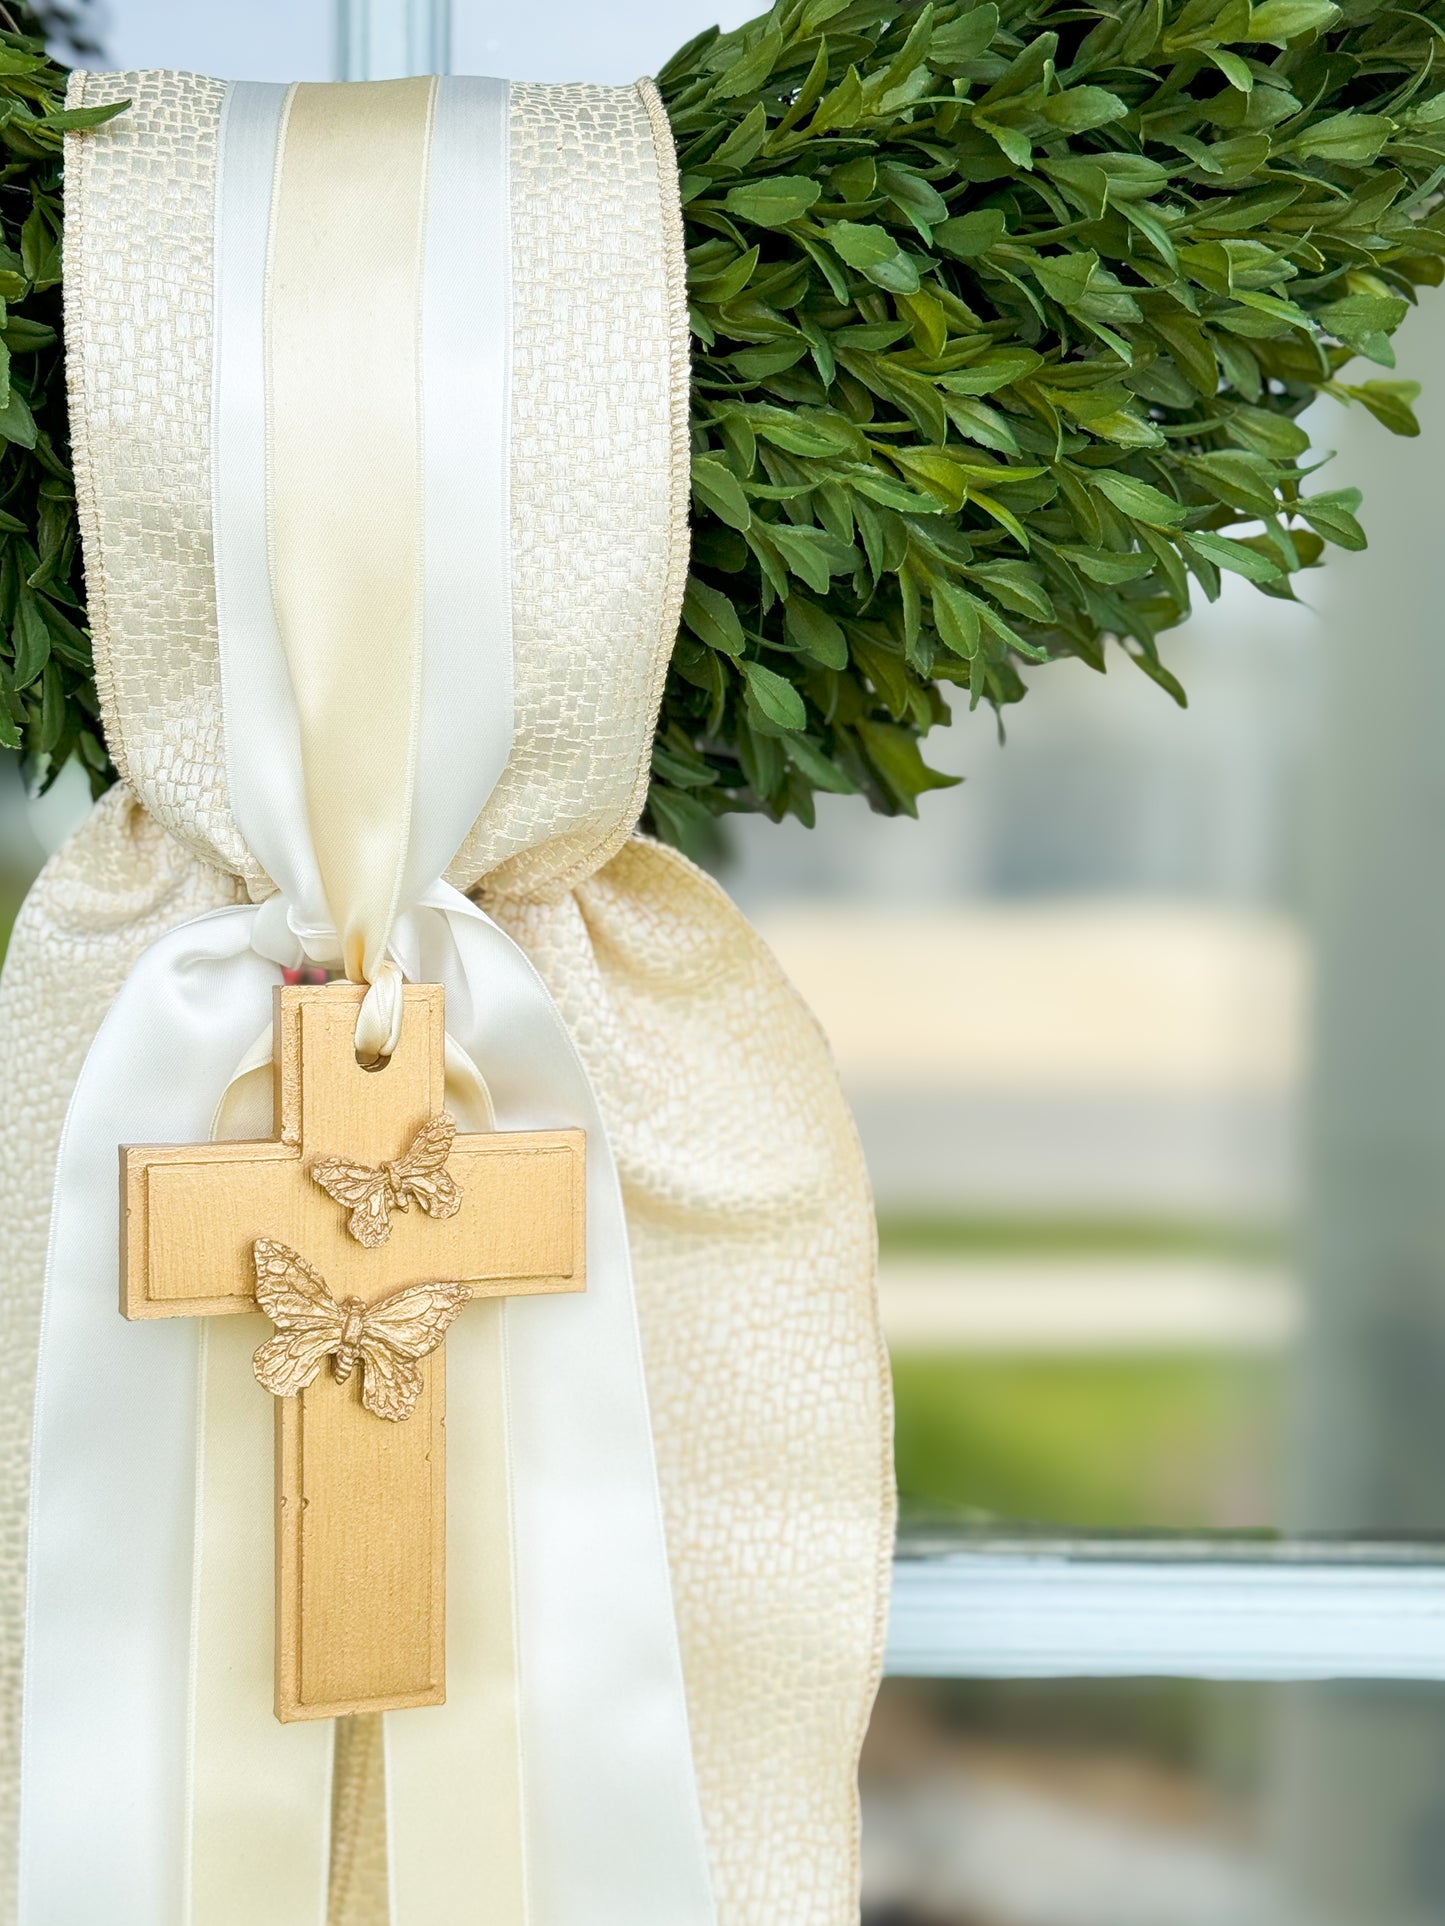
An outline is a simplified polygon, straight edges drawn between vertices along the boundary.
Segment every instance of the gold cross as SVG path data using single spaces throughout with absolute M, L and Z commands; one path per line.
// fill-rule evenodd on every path
M 475 1297 L 574 1292 L 585 1286 L 585 1139 L 582 1130 L 456 1135 L 445 1168 L 458 1185 L 461 1205 L 449 1216 L 393 1209 L 386 1235 L 370 1249 L 348 1230 L 349 1212 L 316 1182 L 311 1167 L 322 1157 L 379 1167 L 402 1156 L 421 1130 L 444 1113 L 444 993 L 440 985 L 407 985 L 400 1045 L 384 1069 L 365 1071 L 356 1062 L 353 1038 L 363 987 L 339 984 L 277 988 L 275 1003 L 275 1138 L 262 1141 L 121 1149 L 121 1309 L 129 1319 L 256 1312 L 256 1242 L 270 1239 L 302 1256 L 340 1303 L 350 1296 L 371 1304 L 403 1285 L 438 1280 L 467 1285 Z M 343 1382 L 327 1367 L 299 1395 L 276 1398 L 276 1716 L 284 1721 L 438 1704 L 445 1699 L 444 1349 L 421 1359 L 422 1392 L 408 1421 L 389 1423 L 363 1407 L 361 1368 Z

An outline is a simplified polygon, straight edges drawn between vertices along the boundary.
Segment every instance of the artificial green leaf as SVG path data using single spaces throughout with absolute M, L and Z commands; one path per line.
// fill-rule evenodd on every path
M 934 28 L 928 50 L 928 62 L 941 73 L 952 75 L 964 71 L 986 51 L 998 31 L 999 16 L 997 7 L 991 3 L 965 8 L 951 20 L 944 20 Z
M 760 250 L 755 247 L 740 255 L 733 256 L 719 272 L 713 275 L 695 276 L 690 272 L 690 286 L 699 299 L 719 307 L 731 301 L 744 291 L 756 270 L 760 257 Z
M 850 68 L 846 75 L 823 97 L 808 124 L 807 132 L 814 137 L 855 125 L 862 116 L 864 108 L 863 84 L 856 70 Z
M 743 659 L 740 664 L 747 686 L 748 694 L 767 721 L 784 730 L 801 730 L 806 726 L 807 716 L 802 698 L 790 682 L 767 666 L 750 659 Z
M 664 840 L 700 862 L 714 853 L 711 845 L 715 824 L 714 816 L 698 798 L 675 789 L 664 781 L 654 781 L 649 791 L 648 806 L 654 828 Z
M 1231 571 L 1257 583 L 1272 581 L 1279 578 L 1282 572 L 1279 565 L 1245 544 L 1207 531 L 1194 531 L 1178 538 L 1185 550 L 1202 555 L 1217 566 Z
M 1016 560 L 977 564 L 970 570 L 970 579 L 976 584 L 982 584 L 999 604 L 1013 612 L 1046 623 L 1056 620 L 1055 608 L 1035 569 Z
M 1386 115 L 1346 111 L 1323 118 L 1296 135 L 1289 145 L 1298 158 L 1361 164 L 1374 160 L 1395 130 L 1395 122 Z
M 831 576 L 842 572 L 853 564 L 853 549 L 823 529 L 798 526 L 779 522 L 765 524 L 765 536 L 781 554 L 788 570 L 820 594 L 826 593 Z
M 916 267 L 887 229 L 877 225 L 843 220 L 831 223 L 825 232 L 828 243 L 839 258 L 880 286 L 899 293 L 912 293 L 920 286 L 920 278 Z
M 905 216 L 926 240 L 930 237 L 934 226 L 948 218 L 948 205 L 932 184 L 918 172 L 895 163 L 885 161 L 876 168 L 877 182 L 880 189 Z
M 1021 451 L 1017 436 L 1006 415 L 975 398 L 949 395 L 945 398 L 944 405 L 949 422 L 963 436 L 997 452 L 1016 455 Z
M 37 446 L 37 428 L 28 403 L 16 387 L 12 384 L 7 401 L 0 411 L 0 438 L 27 450 Z
M 1136 552 L 1119 552 L 1066 545 L 1058 551 L 1064 555 L 1091 580 L 1104 584 L 1113 585 L 1136 581 L 1150 573 L 1154 563 L 1149 555 Z
M 1248 62 L 1238 55 L 1220 48 L 1210 49 L 1210 60 L 1225 77 L 1231 86 L 1244 93 L 1252 91 L 1254 76 Z
M 1272 515 L 1278 507 L 1275 467 L 1263 456 L 1244 450 L 1221 450 L 1187 458 L 1187 469 L 1192 478 L 1205 480 L 1218 497 L 1245 515 Z
M 1172 697 L 1180 708 L 1188 708 L 1188 700 L 1186 692 L 1176 677 L 1155 657 L 1142 650 L 1138 652 L 1130 652 L 1130 660 L 1145 674 Z
M 1391 382 L 1371 380 L 1361 384 L 1329 384 L 1330 391 L 1360 402 L 1373 416 L 1394 433 L 1407 437 L 1417 436 L 1421 430 L 1411 405 L 1420 392 L 1420 383 L 1412 381 Z M 0 417 L 0 429 L 3 429 L 3 417 Z
M 956 513 L 968 498 L 971 477 L 968 467 L 958 458 L 941 448 L 901 448 L 893 451 L 893 459 L 906 474 L 936 496 L 950 510 Z
M 1361 350 L 1373 336 L 1390 334 L 1399 326 L 1410 305 L 1400 297 L 1356 294 L 1326 303 L 1315 312 L 1315 321 L 1328 332 L 1347 344 Z
M 983 208 L 942 221 L 933 231 L 933 243 L 946 253 L 962 260 L 974 259 L 985 253 L 1006 234 L 1006 221 L 1002 212 L 994 208 Z
M 1091 485 L 1108 499 L 1113 506 L 1135 521 L 1159 528 L 1175 527 L 1184 519 L 1185 510 L 1181 504 L 1164 494 L 1151 484 L 1142 481 L 1133 476 L 1108 470 L 1098 470 L 1088 474 Z
M 825 667 L 838 670 L 846 669 L 848 657 L 846 637 L 840 623 L 799 593 L 788 597 L 785 610 L 785 635 L 792 645 Z
M 993 351 L 966 367 L 939 377 L 939 386 L 950 394 L 976 396 L 992 394 L 1034 372 L 1043 365 L 1041 356 L 1026 349 L 1003 349 Z
M 857 792 L 857 785 L 847 773 L 834 762 L 808 736 L 790 733 L 783 740 L 784 755 L 816 788 L 831 793 L 852 794 Z
M 730 656 L 740 656 L 745 643 L 743 629 L 732 600 L 711 586 L 692 575 L 687 581 L 682 612 L 684 623 L 708 647 Z
M 732 471 L 716 460 L 703 456 L 694 456 L 692 464 L 692 486 L 694 497 L 703 508 L 710 511 L 728 526 L 739 530 L 747 528 L 751 520 L 751 510 L 742 485 Z
M 1263 0 L 1262 4 L 1250 8 L 1248 28 L 1241 38 L 1272 43 L 1282 46 L 1304 34 L 1316 32 L 1331 25 L 1340 18 L 1340 9 L 1328 0 Z
M 1140 310 L 1134 297 L 1111 271 L 1104 268 L 1093 250 L 1080 253 L 1035 257 L 1031 264 L 1031 270 L 1045 292 L 1069 311 L 1089 321 L 1110 324 L 1140 319 Z
M 54 132 L 73 132 L 100 126 L 115 118 L 130 107 L 131 101 L 127 99 L 92 107 L 69 109 L 46 109 L 42 123 L 45 129 Z
M 778 175 L 768 177 L 731 188 L 723 202 L 729 213 L 740 219 L 763 227 L 781 227 L 807 213 L 820 197 L 821 189 L 816 181 L 803 176 Z
M 861 718 L 856 725 L 857 733 L 870 761 L 896 805 L 907 814 L 917 815 L 917 797 L 929 790 L 956 786 L 961 778 L 945 775 L 930 768 L 924 761 L 915 734 L 895 724 Z
M 767 81 L 784 44 L 782 33 L 775 28 L 758 34 L 752 45 L 735 64 L 730 64 L 711 88 L 711 97 L 718 101 L 732 100 L 756 91 Z
M 933 586 L 932 601 L 935 622 L 940 639 L 956 655 L 970 660 L 977 654 L 981 637 L 981 623 L 978 601 L 965 590 L 948 581 L 936 581 Z
M 1317 533 L 1329 541 L 1348 550 L 1364 550 L 1367 545 L 1365 532 L 1355 516 L 1362 500 L 1359 489 L 1351 488 L 1320 493 L 1299 499 L 1297 510 Z
M 921 352 L 931 360 L 943 355 L 948 339 L 948 317 L 941 303 L 927 291 L 912 295 L 901 293 L 897 296 L 897 306 L 910 320 L 913 336 Z
M 24 223 L 21 232 L 21 257 L 26 277 L 38 291 L 58 284 L 61 277 L 61 261 L 57 236 L 43 216 L 39 206 L 34 206 Z
M 759 100 L 747 113 L 709 157 L 708 166 L 713 169 L 744 169 L 760 153 L 767 134 L 768 122 L 765 106 Z
M 16 612 L 11 631 L 13 687 L 18 691 L 25 689 L 41 674 L 50 656 L 51 645 L 50 636 L 37 597 L 23 588 L 19 593 Z
M 1115 94 L 1098 86 L 1079 86 L 1051 96 L 1044 101 L 1042 111 L 1045 118 L 1054 126 L 1067 133 L 1076 133 L 1094 129 L 1126 116 L 1128 110 L 1124 102 Z

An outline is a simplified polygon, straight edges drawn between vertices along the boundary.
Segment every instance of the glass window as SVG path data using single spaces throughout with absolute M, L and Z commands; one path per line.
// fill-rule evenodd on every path
M 453 0 L 452 46 L 454 71 L 537 81 L 591 81 L 623 85 L 657 69 L 695 34 L 716 23 L 728 30 L 748 20 L 761 10 L 755 0 L 631 0 L 625 5 L 597 5 L 594 0 L 562 0 L 561 4 L 528 10 L 498 6 L 494 0 Z
M 1436 1467 L 1445 1450 L 1445 1028 L 1439 1019 L 1445 928 L 1433 882 L 1443 835 L 1437 720 L 1443 703 L 1431 565 L 1432 435 L 1445 428 L 1434 370 L 1445 361 L 1445 318 L 1429 298 L 1399 338 L 1401 372 L 1425 378 L 1425 433 L 1401 442 L 1327 400 L 1309 424 L 1332 485 L 1362 485 L 1371 548 L 1302 579 L 1296 605 L 1234 583 L 1161 646 L 1192 698 L 1184 712 L 1119 658 L 1104 678 L 1070 662 L 1028 671 L 1032 691 L 999 736 L 991 715 L 960 716 L 929 748 L 965 787 L 924 796 L 918 824 L 864 819 L 851 799 L 825 799 L 817 831 L 740 819 L 729 881 L 829 1030 L 858 1119 L 880 1207 L 882 1303 L 898 1391 L 898 1467 L 906 1520 L 1039 1521 L 1079 1527 L 1433 1533 L 1445 1526 Z
M 919 823 L 862 820 L 854 799 L 828 799 L 816 831 L 743 820 L 728 879 L 829 1031 L 859 1123 L 880 1209 L 882 1303 L 898 1395 L 898 1471 L 907 1519 L 1029 1520 L 1096 1528 L 1270 1528 L 1283 1525 L 1289 1372 L 1306 1318 L 1298 1251 L 1302 1095 L 1310 1063 L 1311 957 L 1304 797 L 1325 642 L 1318 613 L 1265 600 L 1244 584 L 1164 646 L 1193 699 L 1184 713 L 1120 658 L 1104 679 L 1073 663 L 1040 669 L 1001 746 L 992 716 L 963 716 L 929 748 L 965 785 L 923 798 Z
M 1440 1686 L 1266 1686 L 1141 1679 L 1124 1681 L 888 1682 L 880 1698 L 864 1755 L 864 1926 L 1422 1926 L 1445 1915 L 1445 1693 Z
M 167 67 L 236 79 L 284 81 L 331 79 L 335 56 L 335 0 L 235 0 L 229 5 L 196 4 L 196 0 L 108 0 L 99 21 L 108 64 L 115 69 Z

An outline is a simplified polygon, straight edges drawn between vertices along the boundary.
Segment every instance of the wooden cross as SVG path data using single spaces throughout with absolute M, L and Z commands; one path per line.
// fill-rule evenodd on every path
M 477 1297 L 581 1291 L 585 1283 L 585 1144 L 582 1130 L 456 1135 L 446 1166 L 461 1192 L 460 1207 L 448 1218 L 393 1210 L 386 1239 L 370 1250 L 348 1232 L 348 1213 L 314 1181 L 309 1169 L 320 1156 L 379 1166 L 402 1155 L 420 1129 L 444 1113 L 444 992 L 439 985 L 407 986 L 399 1047 L 384 1068 L 368 1072 L 356 1062 L 353 1038 L 363 987 L 343 983 L 277 988 L 275 1003 L 275 1131 L 274 1139 L 121 1150 L 121 1309 L 132 1319 L 256 1312 L 254 1243 L 267 1238 L 291 1247 L 321 1274 L 334 1297 L 374 1301 L 402 1285 L 441 1279 L 467 1285 Z M 360 1403 L 361 1370 L 340 1384 L 328 1366 L 300 1395 L 276 1397 L 276 1715 L 282 1722 L 437 1704 L 445 1699 L 444 1348 L 422 1360 L 423 1389 L 413 1416 L 396 1424 L 375 1416 Z

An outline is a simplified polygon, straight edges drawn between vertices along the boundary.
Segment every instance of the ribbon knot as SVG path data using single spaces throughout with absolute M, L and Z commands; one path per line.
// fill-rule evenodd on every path
M 279 891 L 259 905 L 253 924 L 251 947 L 260 955 L 284 968 L 295 969 L 306 963 L 335 970 L 343 966 L 342 943 L 335 926 L 308 919 Z M 377 965 L 360 1010 L 355 1033 L 357 1060 L 368 1068 L 380 1068 L 394 1052 L 399 1042 L 403 1018 L 405 973 L 395 957 L 388 952 Z

